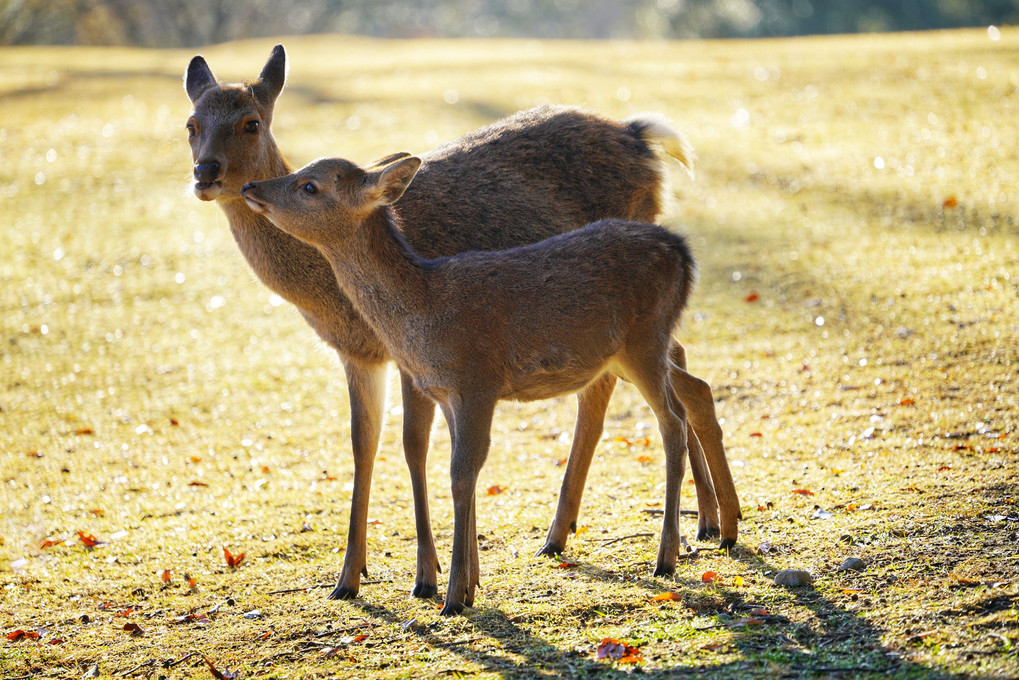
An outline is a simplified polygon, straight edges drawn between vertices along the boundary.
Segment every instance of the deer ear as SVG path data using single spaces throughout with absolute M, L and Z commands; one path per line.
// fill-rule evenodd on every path
M 185 89 L 192 103 L 196 102 L 200 95 L 210 86 L 216 84 L 216 79 L 204 58 L 199 55 L 195 55 L 189 64 L 184 77 L 184 83 Z
M 397 201 L 403 194 L 418 170 L 422 162 L 416 157 L 408 156 L 369 174 L 369 184 L 366 193 L 370 201 L 377 206 L 389 205 Z
M 287 70 L 287 61 L 284 47 L 280 44 L 275 46 L 268 60 L 262 70 L 257 80 L 252 86 L 252 90 L 260 105 L 266 109 L 270 114 L 275 101 L 283 89 L 286 80 Z

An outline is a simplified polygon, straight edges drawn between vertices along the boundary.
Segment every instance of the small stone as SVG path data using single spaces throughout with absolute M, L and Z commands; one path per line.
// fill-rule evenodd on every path
M 788 569 L 777 572 L 774 578 L 775 585 L 793 587 L 810 586 L 813 582 L 813 578 L 810 573 L 802 570 Z
M 856 557 L 847 557 L 844 561 L 838 568 L 837 571 L 848 571 L 846 570 L 864 571 L 867 566 L 866 562 L 860 558 Z

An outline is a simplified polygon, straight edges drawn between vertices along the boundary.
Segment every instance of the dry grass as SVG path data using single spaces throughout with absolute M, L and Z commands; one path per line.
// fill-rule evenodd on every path
M 479 499 L 483 590 L 468 616 L 442 620 L 437 603 L 411 598 L 414 553 L 409 486 L 398 441 L 399 399 L 394 396 L 376 471 L 367 585 L 356 602 L 327 602 L 318 584 L 331 584 L 341 564 L 351 480 L 346 392 L 338 365 L 293 311 L 253 281 L 218 210 L 191 197 L 183 125 L 190 108 L 179 81 L 191 52 L 70 49 L 0 49 L 0 279 L 0 630 L 39 632 L 39 640 L 0 641 L 0 677 L 80 677 L 96 663 L 102 676 L 212 677 L 195 652 L 242 677 L 611 677 L 636 671 L 595 659 L 598 642 L 609 636 L 642 649 L 642 675 L 736 677 L 847 677 L 1006 677 L 1019 675 L 1019 504 L 1013 470 L 1019 448 L 1019 261 L 1017 128 L 1019 33 L 1005 29 L 995 42 L 984 32 L 718 43 L 381 42 L 348 38 L 287 39 L 293 72 L 274 121 L 275 137 L 298 165 L 325 153 L 365 161 L 398 150 L 421 151 L 502 115 L 544 101 L 580 104 L 616 117 L 647 109 L 666 112 L 688 133 L 701 158 L 695 183 L 675 171 L 676 200 L 668 221 L 690 235 L 701 264 L 701 280 L 681 333 L 695 371 L 713 383 L 745 516 L 737 549 L 682 562 L 676 580 L 652 579 L 663 459 L 652 416 L 632 389 L 617 393 L 565 566 L 533 558 L 551 518 L 575 411 L 573 399 L 500 407 Z M 452 515 L 446 473 L 448 437 L 437 422 L 429 474 L 439 555 L 448 560 Z M 204 50 L 217 75 L 236 80 L 256 75 L 272 44 L 259 41 Z M 807 569 L 817 578 L 811 589 L 778 589 L 769 578 L 786 567 Z M 870 562 L 863 573 L 835 570 L 848 555 Z M 223 547 L 247 554 L 238 570 L 224 564 Z M 86 551 L 79 530 L 105 542 Z M 750 604 L 768 609 L 749 623 Z M 680 600 L 651 602 L 669 590 Z

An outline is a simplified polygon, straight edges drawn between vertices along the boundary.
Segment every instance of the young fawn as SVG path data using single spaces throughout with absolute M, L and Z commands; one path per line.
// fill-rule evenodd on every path
M 543 107 L 512 116 L 422 156 L 423 165 L 400 203 L 404 232 L 415 251 L 431 257 L 471 250 L 496 250 L 534 242 L 608 216 L 652 222 L 658 217 L 663 179 L 655 144 L 689 168 L 691 153 L 672 128 L 653 117 L 639 116 L 621 124 L 568 108 Z M 338 583 L 329 598 L 355 597 L 366 568 L 366 535 L 371 476 L 382 423 L 387 348 L 338 287 L 329 264 L 315 248 L 275 228 L 264 216 L 252 211 L 239 194 L 244 183 L 282 176 L 292 171 L 270 132 L 275 103 L 286 82 L 286 55 L 282 46 L 276 46 L 257 79 L 241 85 L 219 83 L 203 57 L 194 56 L 185 73 L 185 89 L 195 108 L 187 124 L 194 163 L 195 193 L 201 200 L 216 200 L 226 215 L 237 244 L 261 282 L 295 306 L 320 337 L 338 352 L 346 377 L 350 401 L 354 480 L 346 554 Z M 402 371 L 403 445 L 413 488 L 418 550 L 414 595 L 429 597 L 435 594 L 437 562 L 430 526 L 425 471 L 428 442 L 435 406 Z M 607 373 L 580 392 L 576 430 L 556 512 L 540 555 L 561 553 L 577 519 L 585 481 L 616 378 Z M 736 508 L 736 496 L 719 438 L 709 474 L 696 436 L 688 438 L 699 509 L 697 538 L 719 535 L 718 506 Z M 671 351 L 674 364 L 686 368 L 684 350 L 677 342 Z
M 686 304 L 696 266 L 683 238 L 655 225 L 606 219 L 532 245 L 494 252 L 470 252 L 445 258 L 423 259 L 407 245 L 391 205 L 402 195 L 422 163 L 416 157 L 403 157 L 385 166 L 364 169 L 342 159 L 322 159 L 285 177 L 247 184 L 241 192 L 250 207 L 284 231 L 316 247 L 329 262 L 342 291 L 381 338 L 392 357 L 420 391 L 438 403 L 452 432 L 451 483 L 454 506 L 453 553 L 443 615 L 455 614 L 472 605 L 479 575 L 475 502 L 476 479 L 488 453 L 493 412 L 498 399 L 538 400 L 582 389 L 608 374 L 633 382 L 656 414 L 666 453 L 666 501 L 655 575 L 673 574 L 680 546 L 679 507 L 687 439 L 686 410 L 674 391 L 673 376 L 686 373 L 670 363 L 673 330 Z M 731 546 L 736 537 L 734 508 L 723 508 L 722 543 Z M 698 395 L 684 394 L 688 401 L 698 402 Z M 698 403 L 697 410 L 708 411 L 709 405 Z

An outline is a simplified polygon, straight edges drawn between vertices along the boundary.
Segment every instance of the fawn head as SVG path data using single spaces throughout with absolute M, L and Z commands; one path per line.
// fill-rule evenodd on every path
M 265 216 L 280 229 L 313 245 L 328 243 L 342 237 L 345 230 L 354 229 L 374 211 L 393 203 L 402 196 L 421 164 L 420 158 L 403 154 L 394 154 L 367 168 L 362 168 L 346 160 L 335 158 L 319 159 L 287 176 L 247 184 L 240 192 L 252 210 Z
M 257 79 L 241 85 L 219 84 L 203 57 L 197 55 L 191 60 L 184 77 L 185 89 L 195 108 L 186 125 L 193 157 L 194 190 L 199 199 L 238 198 L 241 187 L 247 182 L 279 174 L 283 161 L 269 130 L 275 102 L 286 81 L 286 54 L 282 45 L 277 45 Z

